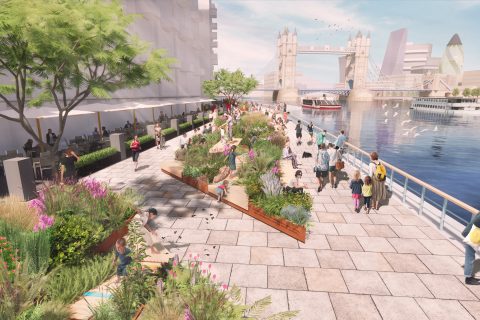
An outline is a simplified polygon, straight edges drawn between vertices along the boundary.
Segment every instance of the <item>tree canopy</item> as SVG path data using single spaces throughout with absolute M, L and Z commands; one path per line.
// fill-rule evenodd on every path
M 225 96 L 230 101 L 238 99 L 252 91 L 258 84 L 258 81 L 252 76 L 246 77 L 241 70 L 238 69 L 232 73 L 226 69 L 221 69 L 214 73 L 213 79 L 204 81 L 203 88 L 204 93 L 211 98 L 215 98 L 217 96 Z
M 458 96 L 460 92 L 458 88 L 454 88 L 452 92 L 453 97 L 454 96 Z
M 138 88 L 167 78 L 174 59 L 166 57 L 165 50 L 150 50 L 147 44 L 142 42 L 126 30 L 137 16 L 125 14 L 120 1 L 84 0 L 0 0 L 0 76 L 6 80 L 6 84 L 0 85 L 0 97 L 6 105 L 17 113 L 19 117 L 10 117 L 0 114 L 3 118 L 19 123 L 37 141 L 45 148 L 56 152 L 69 113 L 90 95 L 100 98 L 109 98 L 111 93 L 124 88 Z M 43 106 L 46 102 L 50 102 L 58 108 L 59 132 L 57 142 L 51 148 L 41 141 L 24 116 L 26 108 Z
M 471 91 L 470 88 L 465 88 L 463 91 L 462 95 L 466 97 L 470 96 L 471 95 Z

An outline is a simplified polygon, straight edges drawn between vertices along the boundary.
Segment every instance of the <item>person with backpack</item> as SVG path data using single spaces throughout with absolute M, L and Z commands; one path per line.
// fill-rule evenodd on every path
M 474 278 L 474 265 L 476 249 L 478 249 L 478 243 L 475 243 L 472 241 L 471 232 L 475 232 L 475 229 L 480 228 L 480 213 L 478 213 L 474 215 L 473 214 L 470 223 L 466 227 L 462 233 L 462 236 L 465 237 L 464 244 L 465 249 L 464 272 L 465 280 L 465 284 L 470 285 L 480 285 L 480 279 Z M 470 242 L 466 240 L 469 238 Z M 471 230 L 474 229 L 474 231 Z
M 327 152 L 325 144 L 321 144 L 320 146 L 319 153 L 318 151 L 314 169 L 317 178 L 319 182 L 319 186 L 317 190 L 319 192 L 321 192 L 325 184 L 324 181 L 326 177 L 327 179 L 329 167 L 329 162 L 330 158 L 328 152 Z
M 298 122 L 295 128 L 297 141 L 297 146 L 302 144 L 302 129 L 301 122 L 299 119 Z
M 371 161 L 369 165 L 369 175 L 372 179 L 372 184 L 373 188 L 372 195 L 372 206 L 375 210 L 379 210 L 379 203 L 387 198 L 387 193 L 385 185 L 386 175 L 386 168 L 379 160 L 377 151 L 370 154 Z

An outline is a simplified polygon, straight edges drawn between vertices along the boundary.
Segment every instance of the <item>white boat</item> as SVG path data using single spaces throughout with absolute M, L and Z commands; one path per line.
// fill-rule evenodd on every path
M 480 102 L 479 98 L 467 97 L 417 97 L 413 99 L 411 109 L 415 110 L 433 112 L 437 113 L 458 114 L 480 114 Z
M 338 95 L 324 94 L 322 98 L 315 98 L 317 97 L 309 98 L 303 98 L 302 101 L 302 108 L 306 109 L 321 110 L 337 110 L 341 109 L 342 106 L 338 100 Z

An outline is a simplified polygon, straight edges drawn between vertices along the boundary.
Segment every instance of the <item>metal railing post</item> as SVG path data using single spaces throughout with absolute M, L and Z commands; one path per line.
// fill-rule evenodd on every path
M 393 187 L 394 175 L 394 171 L 395 170 L 391 169 L 390 182 L 390 189 L 392 192 L 393 194 Z
M 360 172 L 363 172 L 363 153 L 360 153 Z
M 358 152 L 354 151 L 353 166 L 356 167 L 357 158 L 356 153 Z
M 405 177 L 404 187 L 402 201 L 404 203 L 406 202 L 406 198 L 408 186 L 408 179 L 409 178 Z
M 440 222 L 440 227 L 439 225 L 440 230 L 443 230 L 444 228 L 444 226 L 446 211 L 448 203 L 448 200 L 446 199 L 444 199 L 442 210 Z
M 421 215 L 422 215 L 423 211 L 423 209 L 425 194 L 426 188 L 424 187 L 422 187 L 421 196 L 418 210 L 418 214 Z

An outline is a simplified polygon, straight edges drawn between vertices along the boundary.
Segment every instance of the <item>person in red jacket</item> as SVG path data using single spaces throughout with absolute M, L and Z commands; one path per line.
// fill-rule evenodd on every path
M 132 142 L 131 141 L 130 147 L 132 154 L 132 159 L 135 164 L 134 172 L 135 171 L 136 171 L 138 166 L 138 162 L 139 154 L 141 149 L 141 145 L 138 139 L 138 137 L 139 136 L 135 135 Z

